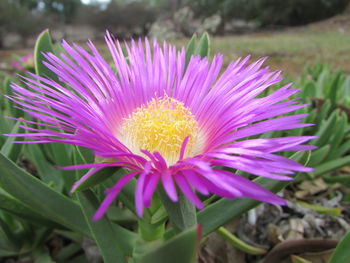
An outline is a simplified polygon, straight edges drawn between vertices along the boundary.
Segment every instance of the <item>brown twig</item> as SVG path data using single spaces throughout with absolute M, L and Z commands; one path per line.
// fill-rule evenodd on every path
M 266 256 L 261 263 L 280 263 L 284 259 L 293 254 L 297 254 L 309 252 L 319 252 L 337 247 L 338 241 L 329 239 L 302 239 L 300 240 L 293 240 L 285 241 L 275 246 Z

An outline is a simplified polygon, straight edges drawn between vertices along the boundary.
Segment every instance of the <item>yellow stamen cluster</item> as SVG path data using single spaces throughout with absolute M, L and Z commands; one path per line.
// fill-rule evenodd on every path
M 185 107 L 183 103 L 167 96 L 160 98 L 155 98 L 147 104 L 135 109 L 133 113 L 129 117 L 124 120 L 119 131 L 119 138 L 129 149 L 135 153 L 139 153 L 142 148 L 152 153 L 159 152 L 167 162 L 168 166 L 178 162 L 181 147 L 185 138 L 190 135 L 189 140 L 187 144 L 184 156 L 188 157 L 198 152 L 198 139 L 199 137 L 198 124 L 190 110 Z

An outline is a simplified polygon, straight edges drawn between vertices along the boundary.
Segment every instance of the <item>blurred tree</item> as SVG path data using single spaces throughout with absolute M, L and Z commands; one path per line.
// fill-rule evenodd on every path
M 38 2 L 40 2 L 44 3 L 44 8 L 48 13 L 52 13 L 57 14 L 61 16 L 64 24 L 69 23 L 72 21 L 79 7 L 82 5 L 80 0 L 38 0 Z M 36 0 L 32 0 L 30 1 L 34 1 Z
M 3 48 L 4 38 L 7 33 L 12 32 L 18 33 L 21 37 L 25 39 L 29 35 L 33 33 L 37 29 L 38 23 L 38 18 L 34 17 L 30 10 L 36 8 L 37 4 L 36 0 L 23 1 L 25 0 L 1 0 L 0 3 L 0 48 Z
M 39 1 L 37 0 L 20 0 L 16 1 L 11 1 L 13 2 L 17 2 L 20 6 L 25 7 L 26 7 L 30 10 L 36 9 L 38 7 Z
M 139 1 L 125 1 L 130 3 L 121 4 L 119 0 L 117 1 L 111 1 L 106 8 L 102 10 L 99 6 L 93 5 L 84 6 L 80 9 L 76 19 L 76 23 L 86 24 L 92 26 L 102 32 L 107 29 L 117 35 L 119 39 L 146 35 L 149 24 L 155 21 L 157 13 L 156 8 L 150 8 L 145 2 Z
M 55 20 L 54 15 L 58 16 L 63 24 L 69 23 L 73 20 L 74 16 L 81 5 L 81 0 L 0 0 L 0 48 L 3 47 L 4 39 L 5 35 L 11 32 L 19 34 L 25 42 L 29 35 L 37 34 L 39 30 L 50 26 Z
M 278 0 L 205 0 L 183 0 L 183 4 L 191 5 L 198 15 L 199 16 L 206 17 L 219 12 L 225 21 L 234 18 L 239 18 L 249 20 L 254 20 L 262 26 L 271 25 L 300 25 L 327 18 L 340 13 L 344 11 L 349 4 L 349 0 L 285 0 L 284 1 Z

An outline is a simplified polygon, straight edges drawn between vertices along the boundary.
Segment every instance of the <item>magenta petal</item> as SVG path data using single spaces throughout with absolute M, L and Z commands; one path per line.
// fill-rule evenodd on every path
M 238 175 L 225 171 L 220 170 L 216 170 L 216 172 L 226 179 L 228 181 L 237 186 L 244 196 L 250 197 L 257 200 L 273 204 L 285 205 L 286 201 L 278 196 L 272 193 L 266 189 L 251 181 L 250 180 Z
M 142 217 L 144 207 L 143 194 L 144 187 L 146 174 L 142 173 L 139 177 L 136 184 L 135 194 L 135 198 L 136 214 L 140 217 Z
M 105 167 L 100 167 L 102 168 L 97 168 L 93 169 L 88 172 L 77 181 L 74 183 L 70 191 L 72 194 L 80 184 L 84 182 L 90 177 L 97 172 L 103 169 Z
M 165 170 L 161 175 L 161 177 L 163 185 L 165 191 L 169 197 L 173 202 L 177 202 L 178 201 L 178 197 L 175 186 L 173 180 L 172 176 L 169 171 Z
M 155 173 L 153 174 L 148 174 L 146 179 L 147 183 L 147 186 L 146 184 L 143 196 L 144 194 L 144 206 L 149 207 L 151 204 L 151 200 L 154 193 L 158 184 L 161 175 L 159 173 Z
M 100 219 L 104 215 L 106 211 L 112 203 L 123 187 L 134 177 L 139 173 L 137 172 L 132 172 L 122 177 L 112 188 L 107 191 L 108 193 L 106 198 L 105 198 L 96 212 L 93 218 L 94 222 Z
M 175 180 L 177 183 L 177 184 L 187 198 L 199 209 L 203 209 L 204 207 L 203 203 L 200 200 L 195 194 L 183 176 L 178 174 L 174 176 Z
M 142 217 L 144 206 L 144 192 L 145 180 L 146 176 L 150 173 L 151 166 L 149 162 L 147 163 L 146 164 L 144 170 L 140 175 L 138 179 L 136 184 L 135 195 L 135 200 L 136 212 L 139 217 Z
M 58 168 L 62 170 L 74 170 L 81 169 L 98 168 L 109 167 L 118 166 L 120 166 L 115 163 L 96 163 L 92 164 L 84 164 L 68 166 L 63 167 L 59 166 L 55 166 Z
M 235 185 L 228 182 L 219 176 L 221 175 L 219 174 L 214 171 L 212 172 L 214 173 L 202 173 L 201 175 L 209 181 L 214 185 L 219 188 L 220 188 L 229 193 L 233 196 L 238 197 L 242 196 L 242 193 L 238 187 L 238 186 Z
M 180 152 L 179 160 L 182 160 L 184 156 L 185 150 L 188 142 L 190 138 L 190 136 L 187 136 L 184 140 L 181 147 Z
M 182 173 L 189 183 L 197 190 L 202 194 L 204 195 L 208 195 L 209 193 L 209 192 L 205 184 L 201 178 L 200 176 L 196 175 L 196 173 L 191 170 L 183 170 Z

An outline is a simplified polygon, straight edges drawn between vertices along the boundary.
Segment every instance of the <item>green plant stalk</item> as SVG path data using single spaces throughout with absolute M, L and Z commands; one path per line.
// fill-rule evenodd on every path
M 159 188 L 158 192 L 161 200 L 168 214 L 170 220 L 176 233 L 180 233 L 197 225 L 197 221 L 196 210 L 193 204 L 179 191 L 179 198 L 178 202 L 171 201 L 162 188 Z
M 146 221 L 146 220 L 141 219 L 138 221 L 139 233 L 144 241 L 154 241 L 162 238 L 164 234 L 165 230 L 164 226 L 165 226 L 164 222 L 160 222 L 158 223 L 152 224 Z
M 244 242 L 237 237 L 231 233 L 225 228 L 223 227 L 219 227 L 216 231 L 216 233 L 223 237 L 226 240 L 235 247 L 242 251 L 243 251 L 249 254 L 256 255 L 262 255 L 267 253 L 267 251 L 263 249 L 252 246 Z
M 303 258 L 296 255 L 291 255 L 291 257 L 290 257 L 292 261 L 292 263 L 312 263 L 311 261 L 304 259 Z

